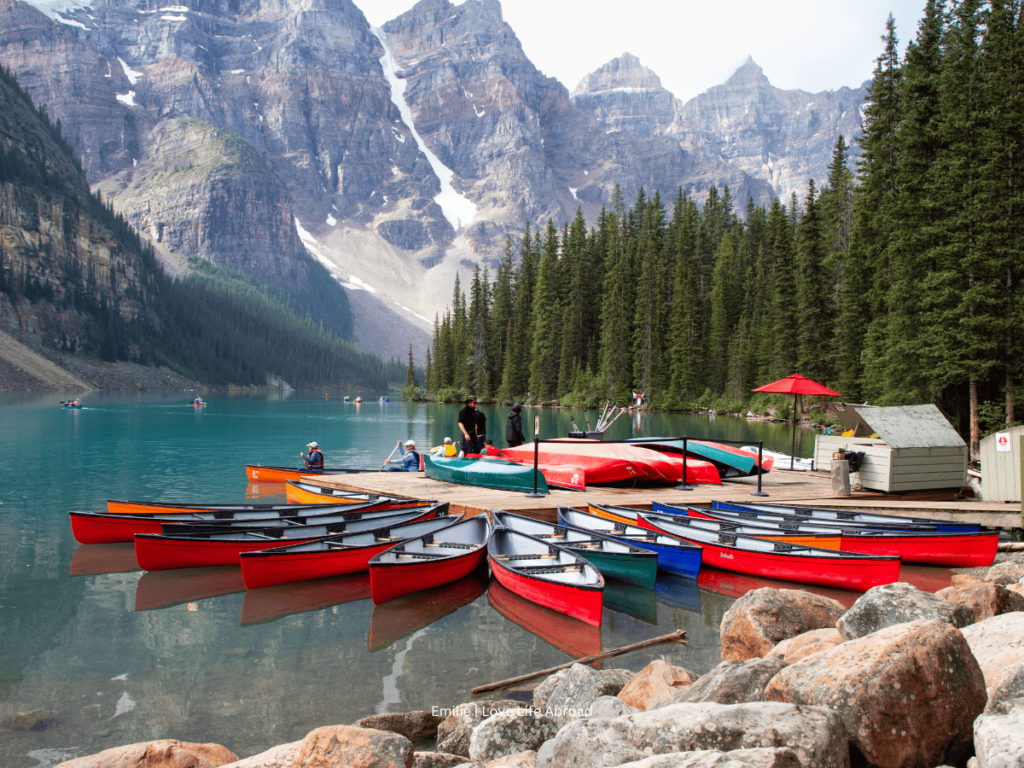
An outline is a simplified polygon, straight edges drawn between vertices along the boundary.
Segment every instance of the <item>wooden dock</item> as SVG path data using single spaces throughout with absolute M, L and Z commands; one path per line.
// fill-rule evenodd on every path
M 831 496 L 831 479 L 829 473 L 774 470 L 762 477 L 763 491 L 769 495 L 762 499 L 750 495 L 757 487 L 757 478 L 730 479 L 721 485 L 695 485 L 693 491 L 680 491 L 671 486 L 637 487 L 592 487 L 583 492 L 553 489 L 543 498 L 528 498 L 525 494 L 442 482 L 418 473 L 394 472 L 366 473 L 348 476 L 310 476 L 304 479 L 323 485 L 359 492 L 409 498 L 433 499 L 449 502 L 454 510 L 476 515 L 490 509 L 502 509 L 554 521 L 557 506 L 580 506 L 589 502 L 640 507 L 649 507 L 653 501 L 682 504 L 706 505 L 715 500 L 749 503 L 796 504 L 861 509 L 881 514 L 906 515 L 941 520 L 965 522 L 1010 530 L 1022 528 L 1021 505 L 994 502 L 956 501 L 953 492 L 886 494 L 875 492 L 855 492 L 852 497 L 838 498 Z

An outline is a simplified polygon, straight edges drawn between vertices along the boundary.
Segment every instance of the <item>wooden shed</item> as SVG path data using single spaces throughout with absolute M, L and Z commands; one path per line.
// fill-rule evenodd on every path
M 1007 430 L 998 432 L 983 439 L 980 444 L 980 454 L 982 478 L 982 496 L 985 501 L 1021 501 L 1022 497 L 1021 491 L 1022 477 L 1021 455 L 1024 450 L 1024 426 L 1018 426 Z
M 841 419 L 855 429 L 854 436 L 818 435 L 815 441 L 815 467 L 830 472 L 832 454 L 840 448 L 865 453 L 860 472 L 860 480 L 864 489 L 892 492 L 954 488 L 963 488 L 967 482 L 968 447 L 935 405 L 879 407 L 842 404 Z

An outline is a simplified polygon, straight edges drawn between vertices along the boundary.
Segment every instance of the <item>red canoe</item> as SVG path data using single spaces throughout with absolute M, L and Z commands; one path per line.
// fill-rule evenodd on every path
M 504 528 L 498 528 L 493 532 L 488 548 L 488 556 L 495 578 L 509 590 L 530 601 L 581 620 L 594 626 L 600 626 L 603 603 L 604 580 L 600 573 L 585 559 L 570 551 L 527 535 Z
M 485 563 L 486 549 L 491 533 L 491 525 L 486 515 L 477 515 L 438 531 L 403 542 L 373 556 L 369 561 L 372 600 L 376 606 L 404 595 L 454 582 L 478 570 Z
M 443 515 L 436 518 L 394 525 L 380 524 L 375 528 L 267 549 L 244 552 L 240 557 L 243 578 L 248 589 L 256 589 L 283 584 L 338 576 L 367 570 L 370 559 L 375 555 L 407 539 L 436 532 L 453 524 L 458 518 Z
M 235 527 L 258 527 L 286 519 L 304 524 L 317 518 L 324 520 L 331 516 L 350 515 L 352 520 L 361 514 L 374 514 L 387 515 L 406 508 L 430 505 L 433 501 L 400 502 L 390 499 L 382 502 L 330 505 L 292 506 L 278 510 L 272 509 L 252 511 L 222 512 L 199 511 L 191 513 L 117 514 L 71 511 L 69 515 L 74 538 L 81 543 L 90 544 L 132 542 L 135 533 L 162 533 L 164 525 L 173 524 L 230 528 Z
M 261 550 L 347 532 L 358 532 L 409 522 L 432 519 L 439 514 L 447 514 L 447 503 L 423 510 L 412 510 L 385 517 L 312 526 L 298 526 L 291 528 L 264 528 L 223 533 L 206 533 L 187 535 L 149 534 L 135 534 L 136 559 L 144 570 L 163 570 L 221 565 L 240 565 L 240 553 Z
M 739 534 L 727 534 L 708 531 L 686 525 L 687 518 L 639 514 L 639 526 L 677 537 L 703 547 L 702 566 L 709 566 L 756 576 L 848 589 L 863 592 L 873 587 L 899 581 L 900 558 L 844 553 L 751 537 Z
M 861 554 L 898 556 L 906 563 L 910 563 L 951 567 L 980 567 L 992 565 L 996 556 L 999 536 L 998 532 L 961 533 L 953 532 L 887 530 L 848 526 L 839 521 L 831 523 L 827 521 L 813 522 L 773 523 L 763 518 L 759 518 L 753 523 L 760 526 L 772 526 L 779 530 L 789 527 L 814 532 L 829 532 L 841 534 L 841 551 Z M 727 523 L 745 519 L 724 511 L 702 508 L 690 510 L 693 514 Z

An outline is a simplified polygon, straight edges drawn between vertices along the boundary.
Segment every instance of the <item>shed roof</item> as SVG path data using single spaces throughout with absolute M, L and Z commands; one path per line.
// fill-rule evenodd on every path
M 934 404 L 888 407 L 856 406 L 851 407 L 859 417 L 892 448 L 965 447 L 966 443 Z

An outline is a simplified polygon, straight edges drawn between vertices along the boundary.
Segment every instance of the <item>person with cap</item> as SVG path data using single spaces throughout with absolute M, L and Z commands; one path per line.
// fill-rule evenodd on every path
M 416 472 L 420 470 L 421 459 L 420 455 L 415 449 L 415 443 L 412 439 L 405 441 L 404 448 L 402 441 L 398 441 L 398 447 L 401 452 L 402 458 L 401 465 L 393 465 L 388 468 L 388 472 L 397 471 Z M 385 463 L 392 464 L 390 457 Z
M 514 448 L 522 445 L 525 441 L 525 436 L 522 431 L 521 411 L 522 407 L 520 403 L 515 403 L 507 418 L 505 437 L 507 443 L 510 448 Z
M 466 401 L 466 406 L 458 413 L 458 426 L 462 436 L 460 448 L 464 454 L 477 454 L 478 416 L 477 409 L 477 398 L 471 395 Z
M 308 457 L 304 452 L 300 454 L 304 461 L 307 470 L 311 473 L 322 473 L 324 466 L 324 456 L 316 441 L 312 441 L 306 445 L 310 451 Z
M 432 450 L 432 454 L 436 454 L 445 457 L 455 457 L 458 452 L 450 437 L 446 436 L 442 445 Z

